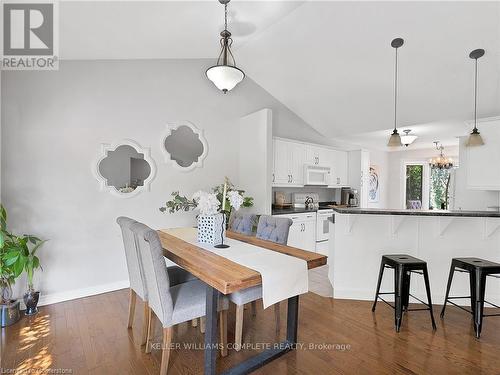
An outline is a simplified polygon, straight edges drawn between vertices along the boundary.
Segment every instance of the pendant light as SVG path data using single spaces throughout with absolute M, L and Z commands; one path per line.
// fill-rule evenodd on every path
M 221 39 L 220 38 L 221 50 L 216 65 L 207 69 L 206 74 L 207 78 L 215 84 L 215 86 L 225 94 L 233 88 L 244 79 L 245 75 L 243 71 L 237 68 L 234 57 L 230 49 L 233 41 L 231 37 L 231 33 L 227 30 L 227 5 L 230 0 L 219 0 L 220 3 L 224 5 L 225 10 L 224 25 L 225 26 L 224 30 L 220 33 Z
M 394 91 L 394 128 L 393 132 L 390 137 L 388 144 L 389 147 L 397 147 L 401 146 L 401 138 L 397 130 L 397 91 L 398 85 L 397 87 L 398 77 L 398 48 L 404 44 L 404 40 L 401 38 L 397 38 L 391 41 L 391 45 L 395 50 L 395 68 Z
M 410 134 L 411 130 L 406 129 L 408 130 L 403 130 L 404 135 L 402 136 L 401 137 L 401 143 L 406 147 L 407 147 L 413 143 L 413 142 L 419 137 L 413 134 Z
M 485 54 L 485 49 L 477 49 L 472 51 L 469 55 L 470 58 L 475 60 L 475 67 L 474 90 L 474 127 L 468 139 L 467 146 L 479 146 L 484 145 L 484 142 L 477 127 L 477 104 L 478 70 L 478 59 Z

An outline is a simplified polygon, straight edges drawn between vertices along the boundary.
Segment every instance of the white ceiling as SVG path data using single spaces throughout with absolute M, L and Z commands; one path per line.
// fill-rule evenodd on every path
M 384 149 L 393 123 L 393 74 L 394 52 L 389 43 L 394 37 L 403 37 L 406 43 L 400 50 L 400 81 L 399 116 L 400 130 L 411 128 L 421 137 L 413 147 L 432 147 L 432 140 L 439 139 L 445 144 L 456 144 L 455 136 L 468 133 L 462 122 L 472 117 L 473 61 L 468 58 L 468 53 L 475 48 L 485 48 L 486 54 L 479 62 L 479 116 L 484 117 L 500 115 L 500 2 L 407 2 L 249 1 L 233 0 L 229 6 L 229 29 L 234 33 L 234 51 L 238 65 L 255 81 L 326 137 L 376 148 Z M 223 24 L 223 7 L 215 0 L 197 2 L 191 1 L 62 1 L 60 7 L 60 54 L 62 59 L 216 58 L 219 51 L 219 34 Z
M 499 80 L 500 72 L 500 2 L 311 2 L 303 5 L 250 41 L 239 51 L 238 56 L 248 74 L 262 86 L 326 137 L 345 138 L 358 143 L 353 134 L 366 133 L 360 139 L 370 138 L 369 144 L 384 148 L 393 123 L 393 85 L 394 51 L 389 44 L 394 37 L 403 37 L 406 43 L 400 50 L 400 80 L 399 115 L 400 129 L 414 128 L 416 124 L 433 124 L 429 128 L 436 132 L 428 140 L 445 136 L 439 129 L 454 120 L 458 128 L 466 120 L 472 118 L 473 96 L 473 60 L 468 58 L 468 53 L 475 48 L 485 48 L 486 54 L 479 62 L 479 114 L 484 117 L 500 114 Z M 376 138 L 370 133 L 386 129 Z M 446 142 L 452 140 L 456 133 L 448 135 Z
M 224 24 L 224 7 L 216 0 L 209 1 L 61 1 L 60 6 L 60 58 L 65 59 L 146 59 L 217 58 L 219 51 L 219 34 Z M 233 34 L 235 50 L 242 47 L 244 43 L 301 5 L 302 1 L 273 1 L 261 2 L 233 0 L 228 7 L 229 29 Z

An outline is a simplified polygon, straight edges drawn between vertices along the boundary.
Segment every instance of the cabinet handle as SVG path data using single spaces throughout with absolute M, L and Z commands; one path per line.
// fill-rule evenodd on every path
M 273 172 L 272 177 L 272 182 L 275 182 L 275 175 Z
M 290 182 L 293 182 L 293 175 L 291 175 L 290 178 L 291 178 Z

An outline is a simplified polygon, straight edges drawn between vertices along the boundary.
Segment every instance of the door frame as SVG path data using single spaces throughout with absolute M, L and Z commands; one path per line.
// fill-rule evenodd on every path
M 430 168 L 429 164 L 427 160 L 401 160 L 401 167 L 400 180 L 401 184 L 400 193 L 400 204 L 402 209 L 406 209 L 406 167 L 410 165 L 423 165 L 422 186 L 422 209 L 429 209 L 430 180 Z

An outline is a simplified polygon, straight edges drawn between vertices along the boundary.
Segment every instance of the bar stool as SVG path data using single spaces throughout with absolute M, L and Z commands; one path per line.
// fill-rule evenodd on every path
M 441 313 L 441 318 L 443 318 L 445 312 L 446 304 L 449 303 L 469 313 L 473 316 L 476 338 L 480 339 L 483 317 L 494 316 L 500 316 L 500 314 L 484 314 L 484 305 L 485 303 L 496 308 L 500 307 L 485 300 L 486 276 L 500 278 L 493 274 L 500 274 L 500 264 L 479 258 L 469 257 L 465 258 L 453 258 L 452 260 L 444 304 Z M 449 297 L 449 294 L 454 274 L 455 271 L 469 273 L 470 296 L 462 297 Z M 453 299 L 465 299 L 470 297 L 471 305 L 470 311 L 458 305 L 451 301 Z
M 372 309 L 374 313 L 378 298 L 395 310 L 395 329 L 399 333 L 402 320 L 402 315 L 403 311 L 422 311 L 429 310 L 433 329 L 436 330 L 436 326 L 433 314 L 429 280 L 427 266 L 426 262 L 406 254 L 397 254 L 393 255 L 383 255 L 380 268 L 375 298 Z M 418 298 L 410 294 L 410 283 L 411 273 L 423 274 L 428 302 L 426 303 Z M 395 291 L 380 293 L 380 288 L 385 268 L 389 268 L 394 269 L 395 283 Z M 428 307 L 426 308 L 408 309 L 409 301 L 410 296 Z M 379 295 L 394 294 L 395 298 L 394 307 Z

